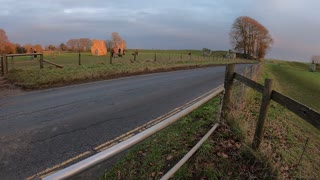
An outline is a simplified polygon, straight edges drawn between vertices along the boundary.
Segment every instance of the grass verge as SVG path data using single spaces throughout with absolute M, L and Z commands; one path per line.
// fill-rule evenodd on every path
M 147 140 L 133 148 L 127 153 L 109 170 L 100 178 L 102 179 L 159 179 L 181 159 L 202 137 L 211 127 L 215 121 L 219 102 L 219 98 L 215 98 L 210 101 L 177 122 L 161 131 Z M 255 178 L 272 178 L 273 174 L 268 164 L 262 159 L 257 159 L 256 155 L 247 147 L 242 145 L 238 136 L 233 133 L 228 126 L 220 126 L 214 133 L 202 146 L 190 160 L 174 175 L 173 179 L 201 179 L 238 178 L 244 179 Z
M 283 107 L 272 101 L 270 107 L 265 125 L 264 139 L 261 145 L 260 150 L 261 155 L 266 158 L 272 165 L 278 178 L 283 179 L 319 179 L 320 175 L 320 167 L 318 166 L 320 159 L 319 151 L 320 149 L 320 131 Z M 278 61 L 265 64 L 263 73 L 260 79 L 261 84 L 265 78 L 270 78 L 274 80 L 274 89 L 313 108 L 318 111 L 320 110 L 318 101 L 320 98 L 320 85 L 319 80 L 320 76 L 319 72 L 309 72 L 306 64 L 294 62 L 286 62 Z M 261 102 L 261 94 L 254 92 L 253 90 L 247 89 L 242 103 L 235 107 L 232 116 L 231 120 L 247 145 L 250 146 L 252 141 Z M 234 94 L 235 98 L 239 97 L 239 94 Z M 306 150 L 303 149 L 306 144 Z M 308 138 L 308 143 L 306 143 Z

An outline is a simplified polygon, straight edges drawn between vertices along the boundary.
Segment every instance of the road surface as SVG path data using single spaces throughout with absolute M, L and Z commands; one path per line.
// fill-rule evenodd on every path
M 223 83 L 225 66 L 215 67 L 143 75 L 71 86 L 30 92 L 15 96 L 0 98 L 0 179 L 9 179 L 34 178 L 56 170 L 61 167 L 80 160 L 99 151 L 103 144 L 170 111 L 175 108 L 209 91 Z

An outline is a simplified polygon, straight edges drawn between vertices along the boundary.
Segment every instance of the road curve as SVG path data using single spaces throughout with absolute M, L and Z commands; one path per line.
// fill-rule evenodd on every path
M 58 165 L 65 165 L 72 160 L 77 161 L 89 154 L 95 153 L 98 146 L 117 137 L 174 109 L 222 84 L 224 76 L 225 66 L 203 68 L 136 76 L 77 85 L 46 90 L 35 91 L 16 96 L 0 98 L 0 177 L 6 179 L 20 179 L 30 177 L 40 172 L 49 172 L 57 169 Z

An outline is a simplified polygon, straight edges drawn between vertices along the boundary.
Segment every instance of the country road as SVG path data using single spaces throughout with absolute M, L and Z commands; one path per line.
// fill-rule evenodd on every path
M 223 83 L 225 66 L 203 68 L 136 76 L 64 87 L 30 92 L 15 96 L 4 97 L 0 99 L 0 179 L 23 179 L 39 173 L 44 174 L 55 170 L 69 162 L 73 163 L 99 151 L 103 144 L 170 111 L 203 94 Z

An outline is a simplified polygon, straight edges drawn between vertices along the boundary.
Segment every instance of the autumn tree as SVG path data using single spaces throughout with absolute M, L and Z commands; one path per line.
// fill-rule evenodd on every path
M 6 32 L 2 29 L 0 29 L 0 54 L 6 53 L 5 52 L 6 47 L 9 42 L 7 35 L 6 37 Z
M 16 49 L 14 44 L 9 42 L 7 42 L 6 44 L 5 42 L 4 48 L 4 52 L 7 54 L 12 54 L 16 53 Z
M 269 32 L 265 27 L 255 20 L 249 17 L 245 16 L 242 16 L 237 18 L 234 22 L 230 33 L 230 37 L 233 48 L 237 51 L 243 53 L 245 57 L 250 58 L 254 58 L 263 59 L 266 54 L 267 50 L 272 46 L 273 40 Z
M 23 46 L 27 51 L 27 53 L 34 53 L 30 51 L 32 50 L 30 49 L 33 49 L 33 45 L 31 44 L 26 44 Z
M 33 49 L 37 51 L 37 53 L 42 53 L 43 51 L 42 45 L 38 44 L 37 44 L 33 46 Z

